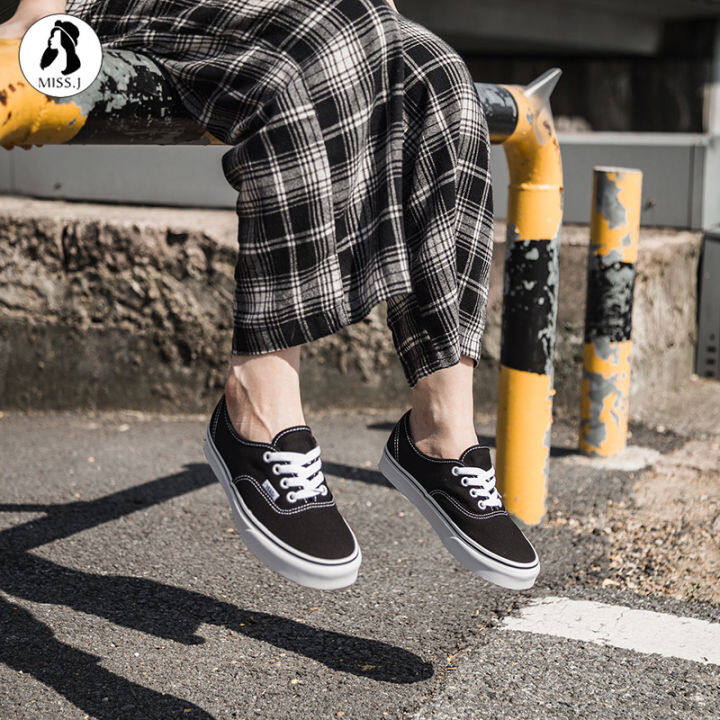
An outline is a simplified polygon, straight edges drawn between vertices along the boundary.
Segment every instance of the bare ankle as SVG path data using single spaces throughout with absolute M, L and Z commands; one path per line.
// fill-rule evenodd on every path
M 468 446 L 478 443 L 472 420 L 469 418 L 464 422 L 457 419 L 433 418 L 425 416 L 413 408 L 410 413 L 409 420 L 409 427 L 413 442 L 417 448 L 427 455 L 438 458 L 457 459 Z
M 258 442 L 268 442 L 274 437 L 268 419 L 263 417 L 262 412 L 258 412 L 257 407 L 252 401 L 246 388 L 235 378 L 231 374 L 226 382 L 225 391 L 225 397 L 228 415 L 233 427 L 241 437 Z
M 291 349 L 255 356 L 233 356 L 231 367 L 225 386 L 225 395 L 229 417 L 236 431 L 244 438 L 258 442 L 269 442 L 281 430 L 289 426 L 305 424 L 299 389 L 298 361 Z
M 409 418 L 411 431 L 415 445 L 423 452 L 430 456 L 442 458 L 457 458 L 469 446 L 478 443 L 474 428 L 472 384 L 473 362 L 471 358 L 461 354 L 460 362 L 432 373 L 420 379 L 413 389 L 412 411 Z

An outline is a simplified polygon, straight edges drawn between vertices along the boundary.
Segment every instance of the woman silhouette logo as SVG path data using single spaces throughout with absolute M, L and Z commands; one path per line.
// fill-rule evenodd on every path
M 70 15 L 60 13 L 46 16 L 33 23 L 23 36 L 19 50 L 19 63 L 24 76 L 32 87 L 49 97 L 59 98 L 73 96 L 89 88 L 99 73 L 102 65 L 102 46 L 96 33 L 91 26 L 81 19 Z
M 40 66 L 42 70 L 48 70 L 54 72 L 60 72 L 64 75 L 68 75 L 77 71 L 81 66 L 81 62 L 76 52 L 77 44 L 80 32 L 77 26 L 68 20 L 57 20 L 49 35 L 47 46 L 41 58 Z

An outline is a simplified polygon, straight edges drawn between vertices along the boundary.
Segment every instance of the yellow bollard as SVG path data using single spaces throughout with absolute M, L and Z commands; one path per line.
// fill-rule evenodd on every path
M 558 258 L 563 209 L 562 204 L 563 181 L 561 156 L 548 99 L 561 73 L 552 70 L 527 87 L 507 86 L 519 109 L 516 129 L 503 141 L 510 175 L 498 416 L 496 436 L 496 473 L 507 510 L 528 524 L 540 523 L 545 513 L 552 418 L 553 382 L 553 360 L 558 290 Z
M 642 182 L 642 174 L 640 170 L 615 168 L 595 168 L 593 178 L 593 193 L 586 310 L 579 449 L 586 454 L 605 457 L 613 456 L 624 450 L 627 434 L 630 381 L 631 321 L 635 272 L 638 251 Z

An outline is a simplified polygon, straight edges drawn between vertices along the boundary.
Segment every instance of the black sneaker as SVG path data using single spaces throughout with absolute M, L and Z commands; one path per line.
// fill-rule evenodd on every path
M 206 458 L 225 491 L 233 511 L 236 526 L 247 547 L 265 564 L 285 577 L 302 585 L 318 589 L 336 589 L 351 585 L 356 579 L 361 561 L 361 552 L 354 535 L 340 514 L 321 470 L 320 448 L 308 425 L 293 426 L 282 430 L 268 443 L 251 441 L 238 436 L 228 416 L 224 394 L 214 411 L 207 429 L 204 447 Z
M 379 462 L 379 468 L 388 481 L 412 502 L 430 523 L 452 555 L 464 566 L 486 580 L 509 589 L 526 589 L 532 586 L 539 572 L 539 561 L 535 550 L 507 513 L 495 485 L 495 477 L 489 449 L 478 444 L 468 447 L 458 459 L 441 459 L 428 456 L 416 447 L 409 432 L 409 409 L 394 426 Z

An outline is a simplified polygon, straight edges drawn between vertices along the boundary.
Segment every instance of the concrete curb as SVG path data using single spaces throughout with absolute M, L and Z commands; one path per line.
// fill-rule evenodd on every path
M 220 393 L 230 347 L 236 219 L 232 211 L 162 208 L 43 201 L 8 196 L 0 198 L 0 406 L 7 408 L 128 408 L 165 411 L 206 412 Z M 641 235 L 633 319 L 632 396 L 640 401 L 655 388 L 677 385 L 691 375 L 695 336 L 696 277 L 701 233 L 644 228 Z M 410 396 L 385 323 L 385 304 L 377 305 L 363 321 L 303 348 L 302 384 L 307 408 L 403 406 Z M 556 369 L 556 405 L 560 411 L 577 409 L 581 369 L 588 234 L 586 226 L 566 226 L 562 243 Z M 505 227 L 497 224 L 483 363 L 476 370 L 475 393 L 479 408 L 496 402 Z

